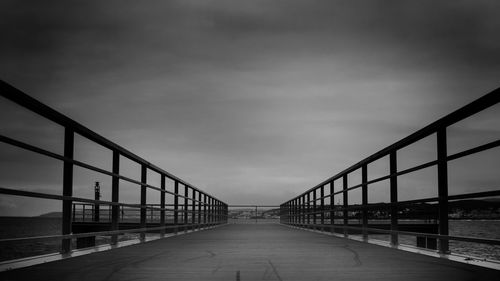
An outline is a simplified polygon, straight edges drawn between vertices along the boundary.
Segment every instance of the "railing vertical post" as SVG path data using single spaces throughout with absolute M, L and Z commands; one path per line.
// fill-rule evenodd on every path
M 184 184 L 184 201 L 183 214 L 184 214 L 183 218 L 184 226 L 188 224 L 188 204 L 189 188 L 188 186 Z M 186 226 L 184 228 L 184 230 L 187 230 Z
M 179 182 L 175 180 L 174 185 L 174 224 L 176 227 L 179 223 L 179 195 L 178 197 L 179 191 Z
M 299 200 L 300 199 L 296 198 L 294 200 L 294 224 L 295 226 L 298 222 L 299 218 Z
M 141 207 L 140 212 L 140 227 L 142 228 L 146 228 L 146 224 L 147 206 L 147 201 L 146 194 L 147 190 L 146 186 L 147 182 L 147 167 L 144 163 L 141 166 L 141 190 L 140 203 Z M 140 233 L 140 238 L 141 240 L 145 240 L 146 235 L 145 231 Z
M 440 128 L 437 132 L 437 140 L 438 182 L 439 211 L 438 215 L 439 217 L 439 235 L 449 235 L 448 214 L 448 182 L 447 159 L 447 143 L 446 128 Z M 442 253 L 449 253 L 449 241 L 445 239 L 439 239 L 439 251 Z
M 202 200 L 201 196 L 202 198 L 202 193 L 200 192 L 198 192 L 198 223 L 200 226 L 201 222 L 202 206 L 202 201 L 200 200 Z
M 205 194 L 202 195 L 204 196 L 203 203 L 204 201 L 203 206 L 203 207 L 204 211 L 203 209 L 204 224 L 207 224 L 207 195 Z
M 334 219 L 335 215 L 334 210 L 334 181 L 330 181 L 330 217 L 330 224 L 333 225 L 334 225 Z M 332 233 L 334 229 L 332 227 Z
M 311 205 L 310 202 L 310 192 L 308 192 L 307 195 L 307 222 L 309 228 L 310 220 L 311 222 L 310 217 L 311 216 L 310 213 L 311 208 L 310 205 Z
M 71 197 L 73 193 L 73 163 L 65 161 L 63 165 L 63 196 Z M 62 205 L 62 235 L 71 234 L 72 230 L 72 200 L 63 200 Z M 64 137 L 64 157 L 72 160 L 74 155 L 74 132 L 72 128 L 66 127 Z M 71 251 L 71 239 L 62 239 L 62 252 L 67 253 Z
M 343 176 L 343 222 L 344 228 L 343 230 L 344 236 L 348 237 L 348 231 L 345 227 L 348 226 L 348 190 L 347 192 L 348 186 L 348 176 L 349 175 L 345 174 Z
M 321 209 L 320 221 L 321 225 L 324 225 L 325 221 L 324 222 L 325 217 L 324 210 L 325 210 L 324 205 L 324 185 L 322 185 L 320 191 L 320 198 L 321 196 L 320 203 L 320 211 Z
M 318 222 L 316 221 L 317 219 L 317 190 L 315 189 L 311 192 L 313 192 L 313 223 L 314 225 Z
M 297 225 L 299 221 L 300 215 L 300 203 L 299 198 L 295 198 L 294 200 L 293 198 L 294 204 L 294 216 L 293 225 Z
M 165 184 L 166 178 L 164 174 L 161 174 L 161 191 L 162 189 L 160 196 L 160 209 L 161 207 L 160 216 L 160 225 L 161 227 L 165 227 Z M 165 229 L 162 229 L 160 233 L 161 237 L 164 237 L 165 231 Z
M 213 221 L 213 213 L 212 213 L 213 211 L 212 206 L 213 208 L 212 201 L 212 197 L 210 196 L 208 196 L 208 202 L 207 200 L 208 207 L 207 205 L 208 211 L 208 217 L 207 219 L 209 224 L 211 225 Z
M 391 225 L 390 227 L 391 231 L 398 231 L 398 206 L 396 205 L 398 201 L 398 183 L 396 173 L 397 175 L 397 151 L 392 151 L 390 154 L 390 160 L 389 158 L 390 166 L 390 200 L 391 204 L 390 207 Z M 395 246 L 399 244 L 398 239 L 398 233 L 391 233 L 391 245 Z
M 118 178 L 119 170 L 119 163 L 120 155 L 117 150 L 113 150 L 112 163 L 112 173 L 114 174 L 112 177 L 112 192 L 111 197 L 113 203 L 118 203 L 119 199 L 119 176 Z M 120 205 L 112 205 L 111 228 L 111 230 L 119 230 L 119 213 Z M 118 235 L 114 234 L 111 238 L 111 243 L 115 245 L 118 241 Z
M 363 235 L 363 239 L 366 241 L 368 238 L 368 231 L 366 230 L 368 227 L 368 211 L 367 207 L 368 205 L 368 177 L 367 164 L 363 164 L 365 165 L 362 165 L 362 208 L 363 206 L 362 213 L 362 219 Z
M 289 209 L 288 213 L 289 215 L 288 224 L 292 224 L 293 222 L 293 201 L 289 201 L 288 204 L 288 209 Z
M 210 221 L 212 225 L 214 224 L 215 220 L 215 199 L 212 197 L 210 197 Z
M 306 217 L 307 219 L 307 211 L 306 199 L 306 195 L 303 195 L 299 198 L 301 198 L 301 221 L 302 225 L 306 224 L 307 222 Z
M 217 220 L 216 213 L 216 199 L 214 198 L 212 198 L 212 221 L 215 225 L 216 223 L 216 218 Z
M 216 224 L 220 223 L 219 222 L 219 201 L 216 199 L 214 199 L 214 219 Z
M 191 223 L 194 224 L 195 224 L 196 218 L 196 191 L 193 187 L 192 192 L 192 203 Z

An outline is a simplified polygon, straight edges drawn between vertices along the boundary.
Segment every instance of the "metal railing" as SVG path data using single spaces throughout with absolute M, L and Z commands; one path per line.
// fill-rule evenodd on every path
M 163 236 L 167 229 L 178 229 L 181 225 L 184 229 L 191 228 L 201 228 L 227 223 L 227 204 L 197 188 L 193 185 L 171 174 L 116 144 L 4 82 L 0 80 L 0 95 L 5 98 L 39 115 L 64 128 L 64 151 L 63 155 L 58 154 L 0 134 L 1 142 L 44 156 L 62 161 L 63 165 L 63 174 L 62 195 L 35 192 L 7 187 L 0 187 L 0 194 L 57 200 L 62 202 L 62 224 L 61 235 L 55 235 L 0 239 L 0 243 L 6 243 L 14 241 L 27 241 L 49 239 L 62 239 L 62 253 L 70 252 L 72 247 L 71 240 L 81 238 L 98 235 L 108 235 L 112 237 L 112 243 L 117 243 L 117 234 L 132 233 L 140 233 L 141 239 L 145 238 L 145 232 L 158 231 Z M 75 166 L 83 168 L 112 177 L 111 201 L 95 200 L 73 196 L 73 171 Z M 74 159 L 74 143 L 75 133 L 94 143 L 112 151 L 112 169 L 109 171 Z M 107 210 L 105 215 L 110 225 L 109 230 L 84 233 L 74 233 L 71 226 L 78 221 L 79 208 L 90 205 L 97 206 Z M 140 202 L 133 204 L 120 202 L 120 180 L 137 185 L 140 189 Z M 141 177 L 140 181 L 125 176 L 120 173 L 120 157 L 124 157 L 140 165 Z M 138 210 L 136 228 L 120 229 L 120 215 L 125 208 Z M 146 192 L 148 189 L 160 192 L 160 204 L 147 204 Z M 148 171 L 156 172 L 161 178 L 161 186 L 155 186 L 147 183 L 147 177 Z M 148 213 L 154 212 L 156 224 L 152 226 L 147 223 Z M 166 178 L 174 181 L 174 190 L 170 191 L 166 187 Z M 166 193 L 174 196 L 174 204 L 166 204 L 165 198 Z M 183 204 L 179 203 L 179 197 L 183 200 Z
M 436 121 L 420 130 L 349 167 L 341 172 L 327 179 L 281 205 L 281 223 L 298 227 L 335 231 L 348 238 L 350 234 L 360 234 L 365 242 L 370 234 L 376 233 L 390 235 L 390 244 L 399 245 L 398 236 L 403 235 L 414 236 L 434 241 L 434 245 L 438 242 L 437 248 L 440 253 L 450 253 L 449 241 L 453 240 L 494 245 L 500 245 L 500 240 L 480 237 L 449 236 L 449 202 L 457 200 L 500 196 L 500 188 L 489 191 L 452 195 L 448 195 L 448 162 L 467 156 L 495 148 L 500 146 L 500 139 L 453 154 L 447 154 L 447 127 L 497 104 L 500 100 L 500 89 L 496 89 L 471 103 Z M 398 200 L 398 177 L 431 167 L 437 167 L 437 192 L 438 196 L 412 200 Z M 398 151 L 415 143 L 431 135 L 435 135 L 437 140 L 436 145 L 437 154 L 435 160 L 402 170 L 398 169 L 397 160 Z M 390 197 L 390 203 L 368 203 L 368 190 L 371 185 L 383 181 L 389 181 Z M 368 181 L 368 164 L 389 155 L 389 174 Z M 349 204 L 349 194 L 355 190 L 361 189 L 361 204 Z M 348 181 L 348 175 L 358 172 L 361 170 L 361 183 L 349 186 Z M 408 224 L 407 217 L 419 220 L 424 228 L 428 224 L 426 230 L 420 231 Z M 337 180 L 342 182 L 339 192 L 334 190 L 334 183 Z M 334 204 L 337 197 L 342 199 L 342 204 Z

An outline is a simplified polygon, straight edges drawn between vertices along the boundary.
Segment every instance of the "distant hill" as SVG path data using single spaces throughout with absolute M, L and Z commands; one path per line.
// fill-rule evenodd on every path
M 58 218 L 62 218 L 62 212 L 50 212 L 48 213 L 44 213 L 46 214 L 39 215 L 39 217 L 43 217 Z

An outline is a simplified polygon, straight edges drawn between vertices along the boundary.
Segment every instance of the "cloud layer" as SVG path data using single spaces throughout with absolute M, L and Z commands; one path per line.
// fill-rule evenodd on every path
M 499 4 L 492 1 L 152 1 L 146 4 L 133 1 L 55 1 L 40 3 L 36 1 L 4 1 L 1 5 L 1 29 L 4 39 L 0 49 L 0 76 L 6 81 L 156 164 L 231 203 L 277 204 L 472 100 L 497 87 L 500 74 L 500 41 L 495 33 L 500 29 Z M 22 138 L 34 134 L 22 117 L 14 126 L 2 125 L 4 131 Z M 490 126 L 485 134 L 498 134 L 498 130 Z M 8 105 L 4 115 L 15 111 Z M 4 157 L 4 164 L 13 160 Z

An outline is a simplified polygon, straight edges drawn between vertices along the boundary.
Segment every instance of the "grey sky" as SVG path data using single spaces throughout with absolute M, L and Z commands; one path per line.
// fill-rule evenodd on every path
M 229 203 L 277 204 L 499 86 L 500 68 L 500 2 L 494 1 L 231 1 L 3 1 L 0 5 L 0 27 L 3 38 L 0 47 L 0 75 L 2 79 L 128 149 Z M 52 148 L 61 143 L 60 128 L 29 122 L 29 116 L 2 123 L 2 131 Z M 475 137 L 458 137 L 456 144 L 466 146 L 484 135 L 486 139 L 499 134 L 498 110 L 465 128 Z M 15 152 L 5 152 L 1 163 L 12 171 L 2 177 L 6 185 L 21 184 L 13 166 Z M 45 190 L 57 182 L 49 174 L 41 171 L 39 177 L 28 186 Z M 19 203 L 13 197 L 0 200 L 0 211 L 10 213 Z M 109 168 L 109 160 L 100 160 L 101 153 L 82 149 L 81 156 L 88 159 L 95 158 Z M 412 162 L 424 155 L 425 148 L 411 152 Z M 3 116 L 17 114 L 13 106 L 4 105 Z M 82 188 L 94 178 L 81 179 Z M 60 168 L 55 164 L 49 164 L 54 174 Z

